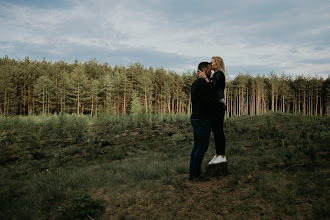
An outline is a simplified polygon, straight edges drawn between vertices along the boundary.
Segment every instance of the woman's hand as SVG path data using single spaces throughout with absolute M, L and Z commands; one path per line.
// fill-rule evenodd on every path
M 206 75 L 207 74 L 203 71 L 197 70 L 198 78 L 204 78 L 205 80 Z
M 203 78 L 208 84 L 210 82 L 206 75 L 207 74 L 203 71 L 197 70 L 198 76 L 198 78 Z

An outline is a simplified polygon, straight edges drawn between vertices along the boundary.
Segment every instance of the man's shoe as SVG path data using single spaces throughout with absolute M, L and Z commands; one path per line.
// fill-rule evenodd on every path
M 202 176 L 193 177 L 189 175 L 189 180 L 193 182 L 205 182 L 211 180 L 209 178 Z
M 206 182 L 210 180 L 210 179 L 204 176 L 199 176 L 198 178 L 197 176 L 197 181 L 200 182 Z
M 216 154 L 212 159 L 208 164 L 208 165 L 212 165 L 215 160 L 218 156 Z
M 223 156 L 219 156 L 213 161 L 213 165 L 214 164 L 224 163 L 227 162 L 226 156 L 222 157 Z

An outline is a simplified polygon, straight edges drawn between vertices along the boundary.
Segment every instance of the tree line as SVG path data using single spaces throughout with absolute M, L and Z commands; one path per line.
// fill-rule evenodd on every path
M 195 72 L 186 72 L 180 75 L 173 71 L 159 67 L 155 69 L 151 67 L 147 68 L 139 62 L 130 64 L 126 67 L 117 65 L 113 67 L 106 62 L 101 64 L 95 59 L 82 63 L 76 60 L 72 63 L 62 61 L 50 62 L 45 60 L 41 61 L 30 60 L 28 56 L 22 60 L 11 59 L 6 56 L 0 59 L 0 114 L 5 116 L 16 115 L 44 115 L 58 113 L 79 114 L 89 114 L 93 116 L 100 113 L 116 115 L 140 113 L 191 114 L 191 107 L 190 86 L 196 78 Z M 278 76 L 273 72 L 266 76 L 259 76 L 254 77 L 248 74 L 239 74 L 233 79 L 226 82 L 225 98 L 228 105 L 227 116 L 242 115 L 258 115 L 270 111 L 276 111 L 298 113 L 305 115 L 328 115 L 330 111 L 330 83 L 330 78 L 325 79 L 318 77 L 308 77 L 300 76 L 294 79 L 284 74 Z

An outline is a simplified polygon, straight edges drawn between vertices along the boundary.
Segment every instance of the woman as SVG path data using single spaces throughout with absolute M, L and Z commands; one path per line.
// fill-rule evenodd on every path
M 224 63 L 222 57 L 216 56 L 211 59 L 210 67 L 214 72 L 212 77 L 207 76 L 204 72 L 199 72 L 200 77 L 203 77 L 211 88 L 212 91 L 213 109 L 211 124 L 212 132 L 213 132 L 216 150 L 216 153 L 210 162 L 208 163 L 209 165 L 223 163 L 227 161 L 225 154 L 225 147 L 226 141 L 223 129 L 224 118 L 226 107 L 227 107 L 224 99 L 225 79 L 225 68 Z

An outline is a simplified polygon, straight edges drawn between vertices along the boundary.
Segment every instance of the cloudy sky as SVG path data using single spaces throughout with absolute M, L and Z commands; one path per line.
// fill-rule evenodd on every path
M 84 62 L 94 58 L 101 63 L 106 62 L 113 66 L 118 64 L 126 66 L 131 62 L 140 62 L 147 67 L 163 67 L 180 73 L 195 69 L 200 61 L 208 61 L 213 56 L 223 56 L 228 74 L 232 78 L 239 73 L 249 73 L 253 75 L 267 75 L 272 71 L 279 75 L 283 73 L 292 76 L 312 74 L 327 78 L 330 74 L 330 0 L 205 0 L 201 1 L 193 0 L 142 0 L 138 1 L 130 0 L 57 0 L 50 1 L 40 0 L 0 0 L 0 57 L 7 55 L 11 58 L 22 59 L 27 56 L 34 60 L 40 60 L 44 59 L 51 61 L 63 60 L 72 63 L 76 58 L 80 61 Z

